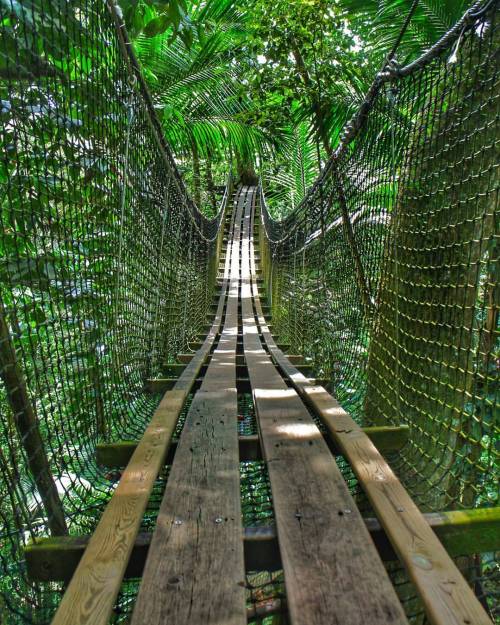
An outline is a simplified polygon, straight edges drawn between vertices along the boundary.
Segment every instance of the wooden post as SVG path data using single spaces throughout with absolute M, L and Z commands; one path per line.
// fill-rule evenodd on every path
M 5 316 L 4 302 L 0 302 L 0 375 L 5 385 L 7 396 L 12 412 L 21 444 L 26 453 L 28 466 L 43 503 L 48 519 L 48 524 L 52 535 L 64 535 L 68 533 L 64 512 L 50 467 L 43 443 L 35 410 L 28 395 L 23 374 L 18 364 L 15 350 Z

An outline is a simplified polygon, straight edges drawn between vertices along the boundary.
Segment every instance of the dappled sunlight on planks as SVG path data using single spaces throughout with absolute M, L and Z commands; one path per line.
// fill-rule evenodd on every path
M 301 439 L 310 440 L 323 438 L 321 433 L 315 424 L 296 424 L 277 425 L 275 429 L 278 434 L 295 439 Z

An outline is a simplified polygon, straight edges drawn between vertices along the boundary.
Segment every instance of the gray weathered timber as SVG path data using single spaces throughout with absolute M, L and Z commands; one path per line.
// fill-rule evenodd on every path
M 220 328 L 224 303 L 221 295 L 221 302 L 214 319 L 212 327 L 205 340 L 177 380 L 174 389 L 167 392 L 153 415 L 152 419 L 123 473 L 119 483 L 103 513 L 65 593 L 51 625 L 108 625 L 115 601 L 119 591 L 150 495 L 159 472 L 164 464 L 175 427 L 187 397 L 212 346 Z M 228 285 L 226 279 L 221 287 L 225 293 Z
M 443 544 L 450 555 L 455 556 L 492 552 L 500 550 L 500 508 L 485 508 L 455 511 L 448 511 L 424 514 L 424 518 Z M 25 559 L 29 578 L 35 581 L 70 581 L 90 539 L 90 535 L 76 536 L 43 537 L 28 545 L 25 550 Z M 282 568 L 275 527 L 260 526 L 244 528 L 244 541 L 245 563 L 247 571 L 274 570 Z M 141 577 L 152 537 L 152 533 L 142 533 L 137 535 L 125 575 L 127 579 Z M 383 561 L 397 561 L 397 556 L 386 534 L 376 518 L 366 518 L 365 523 Z
M 247 202 L 242 249 L 242 309 L 244 348 L 261 438 L 261 447 L 269 471 L 281 558 L 284 570 L 289 614 L 292 625 L 364 625 L 368 622 L 374 625 L 391 625 L 407 623 L 402 607 L 356 505 L 324 439 L 296 391 L 288 387 L 262 346 L 253 310 L 253 299 L 257 294 L 252 283 L 255 276 L 251 232 L 252 204 Z
M 162 625 L 169 622 L 178 625 L 244 625 L 246 620 L 243 534 L 241 516 L 237 419 L 236 361 L 239 266 L 238 253 L 240 231 L 241 201 L 236 211 L 230 255 L 226 258 L 225 278 L 229 277 L 224 327 L 200 387 L 193 400 L 179 442 L 160 510 L 132 620 L 132 625 Z
M 292 382 L 294 388 L 323 421 L 335 442 L 349 462 L 368 498 L 395 551 L 405 567 L 419 594 L 430 622 L 434 625 L 491 625 L 491 620 L 470 587 L 410 496 L 381 454 L 355 421 L 323 387 L 309 380 L 290 362 L 275 341 L 268 328 L 257 296 L 255 302 L 259 326 L 267 346 L 275 361 Z M 254 296 L 258 287 L 254 285 Z

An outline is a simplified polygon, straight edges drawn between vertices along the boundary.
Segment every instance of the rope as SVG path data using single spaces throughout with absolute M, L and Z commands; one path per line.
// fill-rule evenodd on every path
M 0 183 L 2 195 L 0 239 L 1 317 L 0 350 L 0 613 L 14 625 L 49 623 L 61 596 L 61 585 L 36 583 L 27 577 L 23 548 L 27 540 L 53 534 L 91 534 L 116 484 L 116 475 L 95 463 L 97 442 L 139 439 L 161 398 L 145 393 L 145 379 L 164 375 L 204 324 L 215 286 L 228 191 L 215 220 L 205 220 L 186 194 L 115 4 L 87 0 L 84 12 L 78 3 L 26 2 L 29 7 L 0 20 Z M 301 204 L 281 222 L 273 221 L 261 189 L 261 251 L 275 332 L 301 354 L 361 425 L 408 424 L 408 442 L 397 454 L 387 455 L 392 467 L 423 511 L 490 507 L 498 504 L 499 325 L 498 180 L 498 0 L 476 3 L 432 49 L 402 69 L 392 59 L 374 82 L 334 155 Z M 243 518 L 247 525 L 273 522 L 272 498 L 265 463 L 252 461 L 241 468 Z M 498 615 L 494 589 L 499 579 L 492 553 L 461 559 L 461 568 L 493 615 Z M 266 571 L 247 578 L 249 604 L 283 595 L 283 574 Z M 422 609 L 411 583 L 397 561 L 387 565 L 410 620 L 422 620 Z M 258 433 L 251 395 L 238 396 L 239 434 Z M 127 580 L 116 603 L 116 623 L 127 620 L 139 584 Z M 363 514 L 373 514 L 347 462 L 337 457 L 344 476 Z M 155 489 L 141 529 L 152 530 L 168 472 L 166 467 Z M 381 85 L 398 91 L 392 104 Z M 345 231 L 347 214 L 355 247 Z
M 385 65 L 394 58 L 408 27 L 415 12 L 417 8 L 419 0 L 413 0 L 412 4 L 397 38 L 387 57 Z

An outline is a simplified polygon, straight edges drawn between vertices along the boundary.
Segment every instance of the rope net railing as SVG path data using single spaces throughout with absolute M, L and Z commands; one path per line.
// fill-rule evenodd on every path
M 304 354 L 342 404 L 363 425 L 407 424 L 410 429 L 409 441 L 391 464 L 423 511 L 486 507 L 498 504 L 500 386 L 499 271 L 500 236 L 498 206 L 499 87 L 498 56 L 500 37 L 497 2 L 477 3 L 448 35 L 420 59 L 404 69 L 392 61 L 376 79 L 359 116 L 347 127 L 343 141 L 300 206 L 283 221 L 272 220 L 261 192 L 262 226 L 259 234 L 265 281 L 272 308 L 273 326 L 281 341 L 291 344 L 291 352 Z M 493 612 L 496 562 L 492 553 L 464 560 L 463 565 L 480 589 Z
M 213 296 L 222 240 L 222 222 L 227 194 L 215 219 L 206 220 L 191 202 L 166 145 L 114 4 L 95 0 L 7 0 L 0 3 L 0 192 L 1 212 L 0 255 L 0 623 L 47 623 L 60 599 L 61 584 L 36 584 L 27 578 L 22 547 L 36 536 L 91 533 L 116 483 L 95 461 L 96 442 L 140 437 L 160 398 L 145 392 L 145 380 L 162 374 L 177 353 L 188 351 L 188 342 L 203 329 Z

